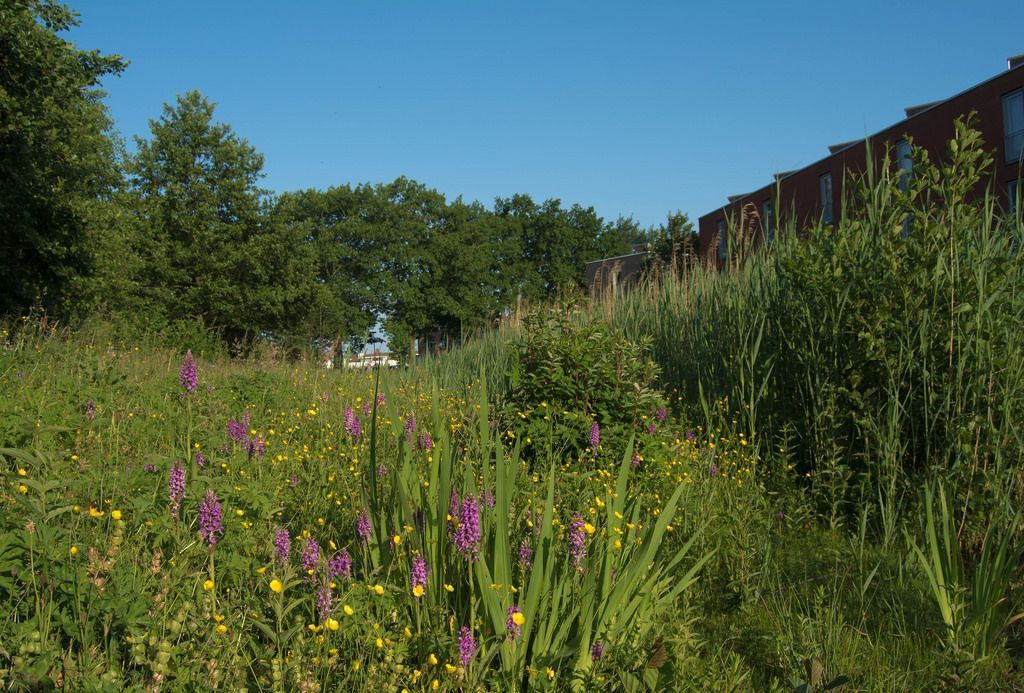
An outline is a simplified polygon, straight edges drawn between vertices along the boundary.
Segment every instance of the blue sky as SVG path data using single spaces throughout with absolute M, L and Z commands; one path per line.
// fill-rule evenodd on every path
M 265 187 L 276 192 L 349 183 L 386 182 L 404 174 L 453 198 L 492 204 L 495 197 L 521 193 L 591 206 L 607 219 L 630 215 L 645 227 L 680 209 L 694 219 L 724 203 L 726 196 L 762 186 L 777 171 L 798 167 L 824 156 L 828 144 L 862 137 L 901 119 L 903 107 L 948 97 L 1005 69 L 1007 56 L 1024 52 L 1024 3 L 922 2 L 584 2 L 503 2 L 428 0 L 370 0 L 322 2 L 79 0 L 70 3 L 83 24 L 68 35 L 79 47 L 124 55 L 131 63 L 122 76 L 105 80 L 110 110 L 124 138 L 148 134 L 148 122 L 180 93 L 196 88 L 217 104 L 217 115 L 265 156 Z

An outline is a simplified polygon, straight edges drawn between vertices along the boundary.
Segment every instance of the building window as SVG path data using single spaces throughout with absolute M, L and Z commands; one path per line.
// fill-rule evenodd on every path
M 899 171 L 898 186 L 900 191 L 907 191 L 912 174 L 913 163 L 910 143 L 905 139 L 901 139 L 896 144 L 896 160 Z M 908 215 L 903 221 L 901 234 L 904 238 L 909 236 L 912 220 L 912 216 Z
M 903 192 L 907 190 L 912 173 L 913 164 L 910 143 L 905 139 L 901 139 L 896 144 L 896 159 L 898 168 L 900 172 L 898 182 L 899 189 Z
M 832 179 L 830 173 L 826 173 L 819 178 L 819 186 L 821 209 L 821 220 L 823 224 L 832 224 L 834 220 L 833 207 L 833 202 Z
M 1003 106 L 1005 160 L 1007 164 L 1019 161 L 1024 157 L 1024 89 L 1019 89 L 1004 96 L 1002 100 Z
M 1008 183 L 1008 208 L 1011 216 L 1015 215 L 1021 208 L 1022 196 L 1024 196 L 1024 178 L 1019 178 Z
M 771 244 L 774 238 L 775 224 L 773 209 L 773 205 L 771 200 L 767 200 L 762 203 L 762 221 L 765 239 L 766 244 Z
M 719 261 L 724 262 L 727 258 L 727 245 L 728 241 L 727 234 L 727 228 L 725 220 L 719 220 L 717 225 L 718 233 L 718 257 Z

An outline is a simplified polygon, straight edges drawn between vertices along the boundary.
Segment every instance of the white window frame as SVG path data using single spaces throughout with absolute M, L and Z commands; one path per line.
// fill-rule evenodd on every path
M 834 216 L 833 193 L 831 172 L 827 172 L 819 177 L 819 193 L 821 208 L 821 223 L 829 225 L 834 224 Z
M 773 202 L 771 199 L 763 201 L 761 206 L 762 214 L 762 222 L 766 244 L 770 245 L 773 242 L 775 234 L 775 222 Z

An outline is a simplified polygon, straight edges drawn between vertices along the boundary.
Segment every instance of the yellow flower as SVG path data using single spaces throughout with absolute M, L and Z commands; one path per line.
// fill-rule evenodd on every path
M 593 525 L 589 523 L 585 523 L 584 526 L 585 531 L 588 535 L 592 535 L 595 533 L 596 529 Z
M 372 590 L 374 591 L 377 596 L 383 596 L 383 595 L 385 591 L 383 586 L 379 584 L 373 586 Z
M 550 667 L 546 667 L 546 675 L 549 680 L 551 680 L 554 678 L 555 674 L 554 670 Z
M 19 468 L 18 471 L 18 475 L 23 477 L 27 475 L 27 471 L 23 468 Z
M 424 594 L 424 587 L 421 585 L 415 585 L 412 590 L 413 595 L 418 598 Z
M 345 615 L 350 616 L 354 615 L 354 610 L 350 605 L 346 604 L 343 607 L 343 611 Z
M 430 665 L 435 666 L 438 664 L 438 660 L 435 654 L 434 653 L 430 653 L 427 660 Z
M 439 683 L 438 679 L 433 679 L 431 683 L 431 689 L 436 690 L 440 687 L 440 683 Z
M 411 639 L 413 634 L 411 630 L 407 625 L 403 630 L 403 634 L 406 639 Z
M 122 514 L 120 510 L 113 510 L 111 513 L 111 518 L 115 520 L 116 521 L 118 521 L 122 519 Z
M 396 546 L 400 544 L 402 540 L 401 535 L 397 534 L 393 536 L 392 540 L 393 542 Z
M 454 673 L 457 671 L 457 667 L 453 665 L 450 663 L 446 662 L 445 664 L 445 668 L 448 673 Z
M 226 625 L 222 624 L 219 624 L 216 628 L 217 633 L 222 634 L 226 633 L 228 629 Z
M 514 624 L 520 626 L 524 624 L 526 619 L 524 615 L 520 612 L 514 612 L 511 617 Z
M 281 593 L 284 588 L 283 584 L 279 579 L 274 579 L 269 582 L 269 587 L 273 592 L 277 593 Z
M 19 485 L 18 490 L 19 493 L 24 495 L 28 493 L 28 488 L 26 485 L 22 484 L 23 485 Z
M 215 622 L 219 623 L 223 622 L 225 618 L 223 615 L 215 614 L 213 618 Z
M 450 584 L 445 583 L 444 588 L 445 590 L 450 593 L 454 591 L 454 587 Z
M 384 642 L 382 638 L 378 637 L 375 642 L 376 648 L 380 649 L 384 647 Z
M 256 569 L 256 571 L 258 575 L 263 575 L 266 570 L 266 566 L 262 566 Z
M 337 631 L 340 626 L 339 622 L 333 618 L 328 618 L 324 624 L 332 631 Z
M 105 513 L 97 509 L 90 505 L 89 510 L 89 514 L 92 518 L 97 519 L 101 518 Z M 26 491 L 22 491 L 23 494 Z
M 209 591 L 213 589 L 215 584 L 213 580 L 209 579 L 207 579 L 203 584 L 203 588 L 205 591 Z
M 78 551 L 77 547 L 73 546 L 70 548 L 70 552 L 72 556 L 77 555 Z
M 244 510 L 240 509 L 236 509 L 235 512 L 236 516 L 241 517 L 243 517 L 245 513 Z

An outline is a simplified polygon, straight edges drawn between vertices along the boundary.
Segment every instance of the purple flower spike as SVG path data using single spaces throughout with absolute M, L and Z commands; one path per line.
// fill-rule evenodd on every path
M 589 446 L 592 452 L 596 455 L 600 444 L 600 428 L 599 423 L 595 422 L 591 425 L 589 437 Z
M 351 407 L 346 407 L 344 414 L 344 427 L 346 432 L 352 437 L 354 442 L 358 442 L 361 431 L 361 423 L 358 417 L 356 416 Z
M 569 554 L 574 566 L 579 570 L 582 570 L 582 563 L 586 556 L 586 542 L 585 523 L 581 515 L 578 512 L 573 514 L 569 530 Z
M 312 579 L 311 571 L 314 571 L 318 564 L 320 552 L 320 547 L 313 538 L 309 538 L 304 546 L 301 558 L 301 567 L 303 571 L 307 575 L 307 579 Z
M 227 434 L 230 439 L 237 443 L 244 444 L 248 436 L 247 424 L 233 419 L 227 423 Z
M 291 540 L 288 530 L 284 528 L 278 528 L 275 533 L 274 540 L 275 556 L 278 561 L 283 564 L 288 562 L 290 555 Z
M 179 382 L 182 388 L 187 392 L 195 392 L 197 388 L 197 367 L 193 356 L 191 350 L 188 350 L 180 368 L 179 375 Z
M 413 560 L 410 575 L 410 584 L 414 597 L 419 598 L 425 593 L 427 585 L 427 579 L 429 572 L 429 568 L 425 560 L 422 555 L 417 555 Z
M 517 605 L 513 605 L 508 608 L 506 624 L 506 631 L 509 638 L 514 640 L 521 636 L 521 626 L 515 617 L 518 614 L 521 618 L 522 614 L 520 609 Z
M 199 508 L 199 534 L 211 547 L 215 546 L 219 538 L 224 532 L 221 508 L 215 493 L 212 489 L 208 489 L 204 499 Z
M 333 594 L 329 585 L 325 584 L 320 587 L 317 594 L 316 603 L 319 617 L 322 622 L 330 615 L 333 598 Z
M 591 651 L 591 658 L 593 662 L 598 661 L 603 656 L 604 650 L 604 646 L 602 642 L 598 640 L 594 642 Z
M 524 572 L 531 568 L 533 556 L 532 548 L 529 537 L 524 537 L 519 546 L 518 553 L 518 560 L 521 570 Z
M 370 539 L 372 530 L 372 524 L 369 515 L 364 507 L 360 512 L 356 525 L 357 534 L 363 543 L 368 543 Z
M 468 667 L 477 649 L 477 645 L 473 637 L 471 629 L 467 626 L 463 626 L 460 631 L 460 635 L 458 644 L 459 654 L 459 660 L 463 667 Z
M 452 539 L 456 548 L 467 561 L 475 561 L 479 554 L 482 535 L 481 531 L 479 510 L 475 496 L 467 495 L 461 502 L 457 516 L 458 523 L 454 530 Z
M 333 580 L 339 576 L 345 579 L 349 578 L 351 574 L 351 559 L 347 549 L 343 548 L 339 553 L 332 557 L 328 563 L 328 579 Z
M 177 520 L 182 500 L 185 494 L 185 469 L 181 462 L 176 460 L 171 470 L 169 479 L 168 490 L 171 516 Z
M 655 417 L 658 421 L 663 422 L 667 416 L 667 412 L 666 408 L 662 407 L 656 411 Z

